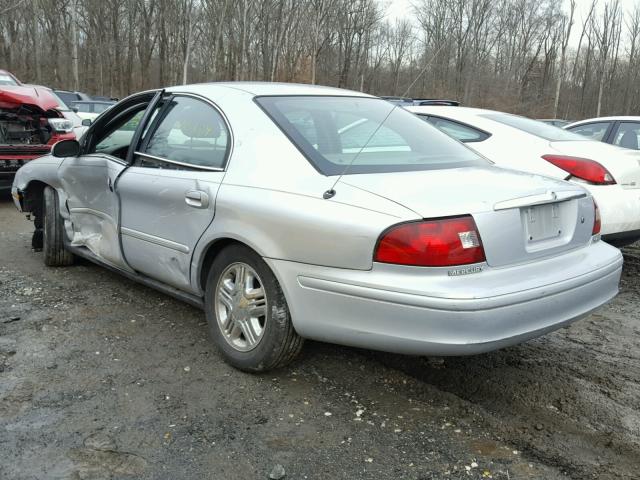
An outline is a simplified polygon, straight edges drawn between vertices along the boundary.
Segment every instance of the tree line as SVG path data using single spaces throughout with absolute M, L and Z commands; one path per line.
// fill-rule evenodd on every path
M 349 88 L 374 94 L 457 99 L 467 105 L 491 108 L 540 117 L 560 117 L 574 119 L 607 114 L 635 114 L 640 108 L 640 7 L 624 10 L 619 0 L 594 0 L 587 12 L 576 13 L 575 0 L 415 0 L 404 18 L 390 21 L 383 3 L 373 0 L 0 0 L 0 65 L 27 82 L 103 95 L 122 97 L 139 90 L 184 83 L 227 80 L 253 80 L 313 83 Z

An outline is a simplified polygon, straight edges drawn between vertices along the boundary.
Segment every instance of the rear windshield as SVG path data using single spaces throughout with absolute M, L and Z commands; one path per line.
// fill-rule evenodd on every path
M 469 149 L 407 111 L 382 99 L 365 97 L 327 96 L 293 96 L 279 97 L 256 97 L 257 102 L 318 170 L 325 175 L 341 175 L 349 165 L 347 174 L 426 170 L 488 164 L 488 162 Z
M 512 127 L 533 135 L 543 138 L 550 141 L 581 141 L 588 140 L 584 137 L 579 135 L 540 121 L 531 119 L 525 117 L 503 113 L 490 113 L 481 115 L 481 116 Z

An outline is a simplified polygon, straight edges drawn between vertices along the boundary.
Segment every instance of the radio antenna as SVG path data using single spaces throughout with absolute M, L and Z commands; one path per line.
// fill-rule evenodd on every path
M 335 187 L 341 179 L 349 170 L 359 156 L 366 147 L 373 137 L 387 120 L 393 112 L 401 103 L 397 103 L 393 107 L 379 124 L 370 135 L 367 140 L 354 156 L 350 162 L 334 182 L 330 189 L 326 190 L 323 194 L 323 199 L 329 199 L 336 195 Z M 422 69 L 418 74 L 402 96 L 402 97 L 406 97 L 411 89 L 422 76 L 443 48 L 444 46 L 444 42 L 436 51 L 429 61 L 427 61 Z

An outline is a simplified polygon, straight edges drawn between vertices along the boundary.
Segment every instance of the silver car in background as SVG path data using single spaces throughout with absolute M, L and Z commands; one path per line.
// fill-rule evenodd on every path
M 518 343 L 558 328 L 584 316 L 617 295 L 622 263 L 621 252 L 599 240 L 599 216 L 591 196 L 579 186 L 527 173 L 501 169 L 412 114 L 381 99 L 350 91 L 301 85 L 258 83 L 218 83 L 176 87 L 132 95 L 101 115 L 78 144 L 74 141 L 58 142 L 51 155 L 29 163 L 18 172 L 12 190 L 17 207 L 35 217 L 34 247 L 42 246 L 46 265 L 68 265 L 79 255 L 205 309 L 213 340 L 227 361 L 242 370 L 261 371 L 287 364 L 300 351 L 304 338 L 408 354 L 433 355 L 475 354 Z

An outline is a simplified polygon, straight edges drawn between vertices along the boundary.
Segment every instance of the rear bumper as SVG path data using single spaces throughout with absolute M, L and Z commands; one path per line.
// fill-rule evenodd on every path
M 618 250 L 602 242 L 559 257 L 508 268 L 492 269 L 488 267 L 480 273 L 458 277 L 448 277 L 446 273 L 411 268 L 376 265 L 368 272 L 324 268 L 277 260 L 267 260 L 279 279 L 290 307 L 296 330 L 304 337 L 334 343 L 406 354 L 431 355 L 470 355 L 497 349 L 536 337 L 580 319 L 617 295 L 623 259 Z
M 602 221 L 602 228 L 601 233 L 606 242 L 608 236 L 613 234 L 622 235 L 632 243 L 632 236 L 637 234 L 636 239 L 640 239 L 640 189 L 627 189 L 623 188 L 619 185 L 600 186 L 596 185 L 582 185 L 590 192 L 595 199 L 599 207 Z

